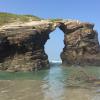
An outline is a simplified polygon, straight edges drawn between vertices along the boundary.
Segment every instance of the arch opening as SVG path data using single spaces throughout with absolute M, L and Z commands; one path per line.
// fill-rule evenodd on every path
M 55 61 L 59 62 L 63 62 L 62 61 L 60 57 L 60 55 L 64 47 L 64 41 L 63 43 L 64 39 L 64 34 L 61 29 L 57 28 L 56 29 L 56 30 L 52 31 L 54 32 L 51 32 L 49 37 L 51 38 L 46 42 L 45 47 L 45 51 L 48 56 L 49 61 L 51 62 Z

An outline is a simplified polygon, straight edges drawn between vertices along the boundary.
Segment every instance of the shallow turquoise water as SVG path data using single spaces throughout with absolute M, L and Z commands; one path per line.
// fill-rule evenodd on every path
M 0 80 L 7 80 L 22 79 L 28 79 L 39 80 L 43 80 L 47 78 L 47 77 L 51 77 L 55 79 L 61 79 L 63 80 L 69 77 L 71 73 L 72 74 L 73 72 L 77 72 L 76 73 L 80 71 L 81 70 L 83 70 L 90 75 L 92 75 L 98 78 L 100 78 L 100 67 L 92 67 L 94 66 L 90 67 L 92 66 L 82 67 L 81 68 L 78 66 L 74 67 L 74 66 L 67 67 L 69 66 L 65 67 L 64 67 L 59 64 L 55 64 L 53 65 L 52 65 L 50 69 L 41 70 L 36 72 L 5 72 L 1 71 L 0 74 Z
M 50 69 L 42 70 L 41 70 L 37 72 L 0 72 L 0 100 L 100 100 L 100 67 L 93 67 L 89 66 L 85 67 L 76 66 L 67 67 L 63 67 L 59 64 L 53 64 Z M 97 80 L 98 81 L 91 82 L 87 82 L 86 79 L 88 77 L 96 78 Z

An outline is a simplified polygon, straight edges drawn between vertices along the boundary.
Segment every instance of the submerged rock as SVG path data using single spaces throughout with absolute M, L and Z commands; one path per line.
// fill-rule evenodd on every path
M 72 20 L 62 21 L 55 22 L 42 20 L 43 21 L 35 21 L 24 23 L 16 24 L 14 23 L 10 24 L 0 27 L 0 70 L 15 71 L 30 71 L 37 70 L 50 67 L 49 66 L 49 64 L 48 57 L 44 50 L 44 46 L 46 42 L 49 38 L 49 34 L 57 28 L 55 27 L 59 27 L 64 33 L 64 42 L 65 46 L 62 53 L 61 54 L 62 64 L 67 65 L 67 64 L 74 65 L 72 64 L 89 65 L 100 65 L 100 48 L 98 40 L 98 33 L 93 29 L 94 25 L 89 23 L 85 23 L 77 21 Z

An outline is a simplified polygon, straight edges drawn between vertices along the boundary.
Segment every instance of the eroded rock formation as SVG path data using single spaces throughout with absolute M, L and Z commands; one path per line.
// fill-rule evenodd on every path
M 21 24 L 11 24 L 4 26 L 3 25 L 0 29 L 0 70 L 15 71 L 31 71 L 49 67 L 49 64 L 48 57 L 44 50 L 44 46 L 46 42 L 49 38 L 49 34 L 58 27 L 64 32 L 64 42 L 65 46 L 62 53 L 61 54 L 62 64 L 68 65 L 66 64 L 74 65 L 72 64 L 91 65 L 100 65 L 100 48 L 98 40 L 98 33 L 94 30 L 93 29 L 94 25 L 89 23 L 84 23 L 77 21 L 69 20 L 67 21 L 52 22 L 48 21 L 34 21 L 29 23 Z
M 9 25 L 8 27 L 6 26 L 2 28 L 1 27 L 0 34 L 0 66 L 0 70 L 15 71 L 30 71 L 37 70 L 42 68 L 49 67 L 49 64 L 48 57 L 44 50 L 44 46 L 46 42 L 49 38 L 49 33 L 54 30 L 52 26 L 53 25 L 52 23 L 44 22 L 38 22 L 37 20 L 37 22 L 33 22 L 31 26 L 31 22 L 28 26 L 27 24 L 25 25 Z M 36 25 L 37 23 L 39 24 L 37 25 Z M 34 25 L 35 23 L 35 26 Z
M 94 25 L 89 23 L 84 23 L 77 21 L 68 21 L 70 22 L 65 22 L 60 25 L 60 29 L 65 33 L 64 36 L 64 42 L 65 46 L 62 53 L 61 54 L 62 63 L 66 65 L 66 64 L 73 65 L 73 64 L 78 65 L 93 65 L 100 66 L 100 46 L 98 40 L 98 33 L 93 29 L 94 27 Z

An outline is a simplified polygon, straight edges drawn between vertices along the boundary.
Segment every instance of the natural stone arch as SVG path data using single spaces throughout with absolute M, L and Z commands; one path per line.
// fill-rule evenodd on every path
M 67 65 L 79 64 L 82 65 L 100 65 L 100 48 L 98 40 L 97 32 L 93 29 L 94 25 L 93 24 L 80 22 L 78 21 L 69 20 L 65 21 L 52 22 L 48 21 L 41 21 L 37 23 L 39 24 L 34 24 L 34 20 L 33 22 L 20 25 L 19 24 L 14 26 L 1 27 L 0 30 L 0 70 L 15 71 L 31 71 L 46 68 L 50 67 L 49 66 L 49 64 L 48 57 L 44 50 L 44 46 L 46 42 L 49 38 L 49 34 L 57 28 L 55 27 L 59 27 L 64 33 L 64 42 L 65 46 L 62 53 L 61 54 L 62 64 Z
M 64 41 L 63 43 L 64 39 L 64 32 L 58 27 L 56 27 L 56 29 L 54 31 L 50 32 L 49 37 L 50 37 L 46 43 L 45 44 L 45 51 L 48 56 L 49 62 L 58 61 L 62 62 L 61 61 L 60 53 L 62 52 L 62 51 L 64 47 Z

